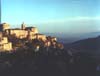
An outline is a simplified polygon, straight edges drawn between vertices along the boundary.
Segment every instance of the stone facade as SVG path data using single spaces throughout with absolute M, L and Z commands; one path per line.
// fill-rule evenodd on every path
M 3 37 L 1 38 L 0 39 L 0 52 L 3 51 L 11 51 L 12 49 L 12 43 L 10 42 L 8 42 L 8 38 L 7 37 Z
M 5 31 L 6 35 L 12 36 L 12 35 L 16 37 L 17 38 L 21 39 L 25 38 L 32 39 L 36 38 L 35 34 L 38 33 L 38 29 L 35 27 L 25 27 L 25 24 L 22 24 L 21 30 L 20 28 L 18 29 L 6 29 Z
M 46 39 L 46 35 L 42 34 L 38 34 L 40 33 L 36 34 L 34 35 L 36 35 L 36 39 L 40 39 L 44 41 L 48 40 Z
M 2 36 L 2 32 L 0 32 L 0 39 Z
M 4 24 L 0 24 L 0 31 L 5 31 L 5 30 L 10 28 L 10 25 L 6 23 L 2 23 Z
M 26 27 L 25 30 L 35 32 L 33 33 L 38 33 L 38 29 L 35 27 Z
M 12 37 L 12 35 L 16 37 L 17 38 L 26 38 L 28 34 L 28 31 L 19 29 L 9 29 L 5 31 L 7 35 L 11 35 Z
M 3 23 L 5 24 L 1 24 L 0 27 L 1 31 L 0 34 L 0 51 L 11 51 L 12 49 L 12 44 L 14 41 L 13 40 L 14 38 L 16 42 L 17 39 L 21 40 L 19 39 L 25 39 L 26 41 L 26 39 L 30 41 L 30 40 L 34 40 L 35 39 L 41 41 L 43 41 L 44 45 L 43 43 L 43 46 L 49 48 L 51 46 L 55 48 L 57 47 L 61 49 L 63 49 L 63 45 L 59 44 L 57 44 L 57 39 L 58 38 L 49 36 L 47 37 L 46 35 L 42 34 L 39 33 L 37 28 L 35 27 L 25 27 L 27 26 L 23 23 L 22 22 L 21 28 L 14 29 L 10 29 L 10 28 L 9 24 Z M 37 46 L 33 46 L 37 49 L 35 50 L 38 51 L 40 47 L 40 45 L 35 45 Z M 11 42 L 12 40 L 12 43 L 8 41 L 8 38 Z

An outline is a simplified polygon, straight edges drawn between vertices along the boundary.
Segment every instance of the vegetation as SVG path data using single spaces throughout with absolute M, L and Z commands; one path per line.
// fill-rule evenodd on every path
M 47 41 L 45 43 L 42 39 L 37 39 L 29 40 L 25 38 L 26 39 L 19 39 L 13 36 L 9 36 L 8 38 L 11 43 L 12 41 L 13 46 L 13 50 L 10 52 L 1 52 L 0 55 L 0 72 L 1 76 L 35 76 L 96 76 L 97 72 L 99 75 L 99 71 L 96 70 L 96 69 L 98 65 L 96 62 L 96 60 L 90 55 L 92 54 L 85 52 L 88 51 L 84 48 L 80 48 L 84 46 L 82 45 L 85 44 L 87 44 L 87 40 L 86 43 L 83 40 L 81 47 L 77 47 L 80 46 L 80 42 L 76 42 L 75 44 L 72 44 L 66 48 L 64 48 L 64 47 L 61 43 L 57 42 L 55 38 L 47 37 Z M 88 42 L 89 43 L 92 41 Z M 47 42 L 47 45 L 46 43 Z M 87 48 L 87 45 L 86 46 Z M 74 52 L 71 52 L 72 51 Z
M 55 48 L 49 48 L 49 50 L 48 50 L 44 47 L 45 48 L 40 48 L 38 52 L 35 52 L 35 49 L 29 49 L 31 48 L 26 49 L 22 48 L 24 49 L 17 49 L 17 51 L 15 52 L 10 53 L 6 52 L 4 52 L 0 53 L 0 72 L 1 76 L 8 76 L 6 75 L 11 76 L 96 76 L 96 65 L 95 60 L 90 57 L 89 55 L 82 53 L 70 54 L 67 50 L 63 49 Z

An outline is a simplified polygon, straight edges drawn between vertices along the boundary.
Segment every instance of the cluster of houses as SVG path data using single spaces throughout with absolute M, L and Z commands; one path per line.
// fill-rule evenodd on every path
M 52 44 L 52 46 L 53 44 L 56 49 L 56 45 L 55 47 L 57 40 L 57 38 L 55 37 L 47 37 L 46 35 L 42 34 L 39 33 L 37 28 L 35 27 L 26 27 L 26 24 L 22 23 L 21 26 L 21 28 L 12 28 L 14 29 L 10 28 L 10 25 L 6 23 L 2 23 L 1 25 L 0 23 L 0 51 L 9 51 L 13 50 L 12 42 L 8 39 L 8 35 L 9 36 L 13 39 L 13 37 L 18 39 L 22 39 L 26 38 L 28 40 L 32 40 L 36 39 L 41 40 L 44 42 L 45 47 L 47 47 L 51 46 L 51 42 Z M 62 49 L 63 49 L 63 45 L 59 43 L 58 45 L 57 43 L 58 47 L 60 47 Z M 36 48 L 39 49 L 39 45 L 37 45 Z

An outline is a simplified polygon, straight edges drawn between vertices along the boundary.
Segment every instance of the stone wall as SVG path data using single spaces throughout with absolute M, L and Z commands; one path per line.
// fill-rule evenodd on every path
M 0 52 L 3 51 L 7 51 L 5 50 L 10 51 L 12 50 L 12 43 L 10 42 L 8 42 L 8 38 L 6 37 L 2 37 L 0 41 Z
M 36 34 L 36 38 L 39 39 L 43 39 L 41 40 L 46 41 L 46 35 L 42 34 Z

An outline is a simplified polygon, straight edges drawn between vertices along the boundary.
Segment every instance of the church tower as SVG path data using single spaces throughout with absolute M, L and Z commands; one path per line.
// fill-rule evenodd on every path
M 21 30 L 22 28 L 23 30 L 27 27 L 25 27 L 25 23 L 23 22 L 21 26 Z

